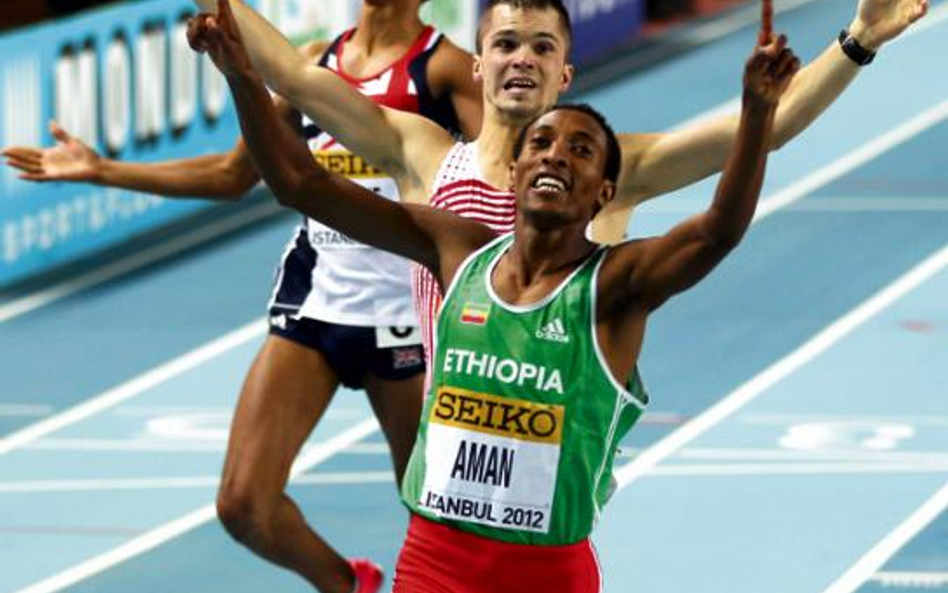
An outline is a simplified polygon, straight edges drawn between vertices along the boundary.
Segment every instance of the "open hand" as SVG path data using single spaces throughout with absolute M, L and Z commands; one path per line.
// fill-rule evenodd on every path
M 99 154 L 80 140 L 72 136 L 54 121 L 50 125 L 50 131 L 56 142 L 54 146 L 44 149 L 32 147 L 11 147 L 3 149 L 2 154 L 7 159 L 6 164 L 21 171 L 20 178 L 33 181 L 94 181 L 100 159 Z
M 929 0 L 859 0 L 856 16 L 850 26 L 849 31 L 862 46 L 873 51 L 878 49 L 882 45 L 901 34 L 912 24 L 923 17 L 929 8 Z
M 230 6 L 229 0 L 218 0 L 218 14 L 201 13 L 191 18 L 188 23 L 187 36 L 191 48 L 198 52 L 207 52 L 219 70 L 226 76 L 248 75 L 253 73 L 253 67 L 242 41 L 237 23 Z
M 800 68 L 800 61 L 787 46 L 787 38 L 783 34 L 772 40 L 768 45 L 756 47 L 746 64 L 744 76 L 744 85 L 745 93 L 749 93 L 753 97 L 765 103 L 775 105 L 789 85 L 793 77 Z

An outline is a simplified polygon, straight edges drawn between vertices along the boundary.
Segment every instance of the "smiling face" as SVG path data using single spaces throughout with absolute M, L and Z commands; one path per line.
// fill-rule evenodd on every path
M 610 157 L 610 149 L 607 134 L 602 125 L 589 114 L 575 109 L 559 108 L 542 115 L 525 130 L 521 149 L 511 167 L 511 181 L 517 196 L 519 212 L 533 221 L 535 226 L 558 226 L 575 223 L 585 225 L 615 194 L 615 182 L 606 178 L 606 164 Z
M 485 104 L 503 118 L 517 122 L 527 121 L 554 104 L 560 93 L 566 89 L 571 79 L 573 69 L 565 62 L 569 46 L 569 37 L 559 14 L 552 8 L 535 9 L 514 7 L 506 4 L 497 4 L 483 18 L 480 30 L 481 51 L 475 59 L 475 77 L 483 82 Z

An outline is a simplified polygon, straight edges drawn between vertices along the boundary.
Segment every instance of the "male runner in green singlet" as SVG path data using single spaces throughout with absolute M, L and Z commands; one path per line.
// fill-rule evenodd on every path
M 529 122 L 515 142 L 509 179 L 518 204 L 514 233 L 498 237 L 482 224 L 441 210 L 380 200 L 360 186 L 320 168 L 296 142 L 292 131 L 279 121 L 260 78 L 250 63 L 227 0 L 221 0 L 218 15 L 205 20 L 198 40 L 229 79 L 246 141 L 265 179 L 281 202 L 353 237 L 417 261 L 433 273 L 447 294 L 439 317 L 432 380 L 401 496 L 413 515 L 396 571 L 394 593 L 485 593 L 495 591 L 542 591 L 546 593 L 598 593 L 602 584 L 588 536 L 610 492 L 609 482 L 616 446 L 647 404 L 635 367 L 649 314 L 671 297 L 700 281 L 739 243 L 753 217 L 761 187 L 776 106 L 800 64 L 781 38 L 779 53 L 756 48 L 745 68 L 743 106 L 735 142 L 711 206 L 662 236 L 604 247 L 587 239 L 587 223 L 614 198 L 622 159 L 618 141 L 602 116 L 587 106 L 559 106 Z

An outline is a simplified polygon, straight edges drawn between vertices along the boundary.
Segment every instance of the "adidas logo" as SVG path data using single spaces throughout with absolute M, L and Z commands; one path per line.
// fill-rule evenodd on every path
M 537 338 L 563 343 L 569 343 L 569 336 L 565 333 L 565 328 L 560 318 L 556 318 L 541 328 L 537 330 L 536 335 Z

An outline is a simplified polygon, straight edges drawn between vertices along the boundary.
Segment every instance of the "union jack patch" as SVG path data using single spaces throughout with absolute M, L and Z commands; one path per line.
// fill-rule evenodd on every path
M 392 369 L 402 369 L 416 366 L 423 365 L 422 349 L 418 346 L 412 346 L 408 347 L 392 348 Z

